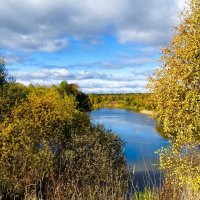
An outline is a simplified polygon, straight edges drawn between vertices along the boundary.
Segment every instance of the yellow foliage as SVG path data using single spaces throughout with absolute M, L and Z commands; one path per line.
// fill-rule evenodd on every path
M 61 93 L 57 87 L 46 88 L 38 86 L 36 87 L 30 86 L 28 95 L 23 100 L 18 102 L 0 122 L 0 185 L 4 194 L 10 199 L 14 199 L 17 194 L 22 198 L 37 199 L 103 199 L 112 197 L 112 199 L 119 199 L 124 196 L 124 192 L 127 188 L 126 167 L 125 159 L 122 150 L 123 142 L 115 135 L 99 126 L 93 126 L 90 122 L 88 115 L 77 110 L 77 102 L 73 96 L 66 93 Z M 8 97 L 8 103 L 12 102 Z
M 162 149 L 160 152 L 160 164 L 161 170 L 163 170 L 164 171 L 166 176 L 172 180 L 179 180 L 178 183 L 181 189 L 182 188 L 189 188 L 192 190 L 196 191 L 200 190 L 200 156 L 198 146 L 194 144 L 192 145 L 190 144 L 181 148 L 177 148 L 177 146 L 173 144 L 171 144 L 171 148 L 169 149 Z
M 160 153 L 160 157 L 161 169 L 165 171 L 165 176 L 169 177 L 173 180 L 177 180 L 181 189 L 186 188 L 193 191 L 200 190 L 200 139 L 200 0 L 190 0 L 188 9 L 185 10 L 182 14 L 182 23 L 176 28 L 176 32 L 167 48 L 163 49 L 163 53 L 161 58 L 162 68 L 158 69 L 153 77 L 151 77 L 149 86 L 152 91 L 152 100 L 154 108 L 154 113 L 159 123 L 163 128 L 164 132 L 170 136 L 172 141 L 170 149 L 163 149 Z
M 0 162 L 1 163 L 0 176 L 4 178 L 2 182 L 5 184 L 13 185 L 13 190 L 20 190 L 19 186 L 30 184 L 29 180 L 32 173 L 34 176 L 34 180 L 41 179 L 46 171 L 50 170 L 54 162 L 54 158 L 56 153 L 61 147 L 63 139 L 65 136 L 67 128 L 71 123 L 75 105 L 73 100 L 67 96 L 60 98 L 59 93 L 54 89 L 49 90 L 42 88 L 44 89 L 32 91 L 28 96 L 27 100 L 18 105 L 12 112 L 10 117 L 4 120 L 4 121 L 1 125 L 0 132 L 1 130 L 0 139 L 0 149 L 1 153 Z
M 186 12 L 182 14 L 183 18 L 182 23 L 176 28 L 176 33 L 173 37 L 169 46 L 163 50 L 163 54 L 161 58 L 163 65 L 161 68 L 156 71 L 155 77 L 150 78 L 150 82 L 149 86 L 153 93 L 152 102 L 153 100 L 155 111 L 155 116 L 162 125 L 163 125 L 164 131 L 171 135 L 181 134 L 185 136 L 187 142 L 191 135 L 198 137 L 200 136 L 200 52 L 200 2 L 196 0 L 192 0 L 190 3 L 190 8 Z

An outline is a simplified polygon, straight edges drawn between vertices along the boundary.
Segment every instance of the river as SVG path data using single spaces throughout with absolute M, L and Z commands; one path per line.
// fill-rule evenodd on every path
M 166 147 L 169 143 L 167 139 L 163 138 L 157 131 L 155 127 L 156 121 L 143 114 L 138 113 L 123 109 L 116 109 L 103 108 L 96 110 L 92 111 L 89 113 L 92 123 L 104 125 L 105 128 L 111 130 L 115 133 L 120 136 L 121 139 L 125 142 L 124 153 L 126 157 L 129 166 L 135 168 L 135 173 L 139 181 L 143 175 L 148 171 L 148 173 L 154 173 L 154 176 L 158 171 L 158 160 L 159 162 L 158 156 L 155 152 L 162 147 Z

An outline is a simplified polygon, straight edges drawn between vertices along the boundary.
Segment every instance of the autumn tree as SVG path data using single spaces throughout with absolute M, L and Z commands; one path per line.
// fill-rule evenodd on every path
M 171 138 L 172 143 L 170 149 L 163 149 L 161 152 L 161 169 L 165 170 L 165 175 L 172 180 L 177 180 L 177 184 L 180 186 L 180 190 L 187 193 L 196 190 L 197 192 L 200 188 L 200 156 L 199 151 L 200 121 L 200 0 L 190 0 L 187 8 L 181 15 L 182 19 L 180 25 L 176 27 L 175 32 L 168 47 L 164 49 L 161 57 L 162 67 L 156 71 L 153 77 L 151 77 L 149 86 L 153 94 L 152 97 L 154 112 L 159 124 L 161 124 L 165 133 Z M 188 197 L 187 199 L 192 199 Z
M 73 101 L 67 96 L 61 100 L 57 90 L 50 90 L 43 88 L 38 89 L 29 94 L 26 101 L 20 102 L 13 109 L 10 116 L 1 123 L 0 132 L 0 149 L 1 153 L 0 160 L 1 165 L 0 174 L 0 183 L 8 190 L 10 194 L 23 193 L 26 185 L 38 183 L 42 184 L 46 175 L 47 171 L 51 169 L 52 165 L 56 162 L 55 158 L 59 159 L 59 154 L 66 137 L 68 133 L 67 128 L 69 126 L 73 111 L 74 111 Z
M 28 88 L 23 85 L 19 83 L 16 83 L 14 78 L 8 75 L 6 68 L 6 65 L 4 60 L 3 57 L 0 57 L 0 121 L 7 117 L 11 114 L 13 108 L 19 103 L 23 101 L 26 97 L 28 93 Z
M 80 91 L 78 85 L 76 84 L 69 84 L 65 81 L 63 81 L 58 85 L 58 89 L 59 93 L 63 96 L 66 95 L 66 94 L 74 97 L 77 103 L 76 108 L 81 111 L 90 111 L 91 109 L 91 105 L 90 100 L 88 95 Z
M 29 92 L 29 88 L 19 83 L 10 82 L 6 84 L 5 84 L 2 89 L 1 91 L 0 102 L 0 121 L 4 120 L 5 118 L 10 116 L 13 109 L 17 106 L 27 98 Z
M 182 15 L 182 21 L 175 31 L 176 32 L 167 48 L 163 49 L 163 53 L 161 59 L 162 67 L 156 71 L 155 77 L 151 78 L 150 83 L 150 87 L 153 93 L 153 98 L 155 115 L 158 120 L 163 126 L 165 132 L 174 135 L 184 135 L 188 139 L 195 135 L 196 136 L 200 134 L 200 1 L 196 0 L 191 0 L 189 7 Z
M 12 107 L 11 111 L 0 123 L 0 189 L 8 199 L 14 199 L 18 196 L 22 199 L 79 199 L 80 195 L 84 199 L 104 199 L 103 195 L 112 196 L 114 199 L 119 199 L 118 196 L 123 196 L 126 189 L 126 167 L 125 160 L 122 149 L 123 143 L 117 136 L 99 126 L 96 127 L 91 124 L 87 114 L 76 109 L 77 102 L 73 96 L 65 94 L 61 94 L 56 86 L 51 87 L 31 86 L 23 101 L 19 101 Z M 23 94 L 21 85 L 14 85 L 12 90 L 14 97 Z M 116 198 L 113 197 L 115 192 Z

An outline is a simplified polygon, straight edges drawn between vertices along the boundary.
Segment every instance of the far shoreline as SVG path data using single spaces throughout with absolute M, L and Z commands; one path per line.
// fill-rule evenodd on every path
M 144 114 L 150 116 L 154 115 L 153 114 L 153 111 L 147 110 L 142 110 L 140 111 L 139 112 L 139 113 Z

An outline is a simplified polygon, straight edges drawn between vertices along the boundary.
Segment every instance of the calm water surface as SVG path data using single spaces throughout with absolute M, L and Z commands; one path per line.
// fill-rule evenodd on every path
M 168 141 L 158 134 L 155 128 L 155 120 L 149 118 L 145 115 L 122 109 L 111 109 L 103 108 L 101 109 L 95 110 L 89 113 L 92 122 L 96 124 L 100 124 L 104 125 L 106 129 L 110 129 L 116 133 L 125 143 L 125 147 L 124 152 L 128 162 L 129 166 L 135 166 L 135 169 L 138 173 L 146 171 L 156 170 L 156 166 L 154 164 L 158 163 L 158 155 L 154 153 L 159 149 L 168 145 Z

